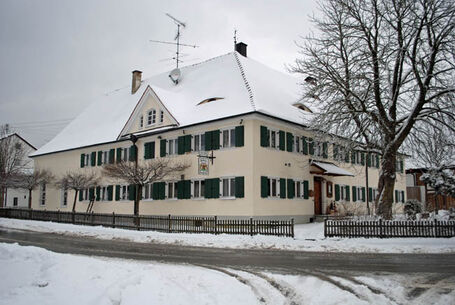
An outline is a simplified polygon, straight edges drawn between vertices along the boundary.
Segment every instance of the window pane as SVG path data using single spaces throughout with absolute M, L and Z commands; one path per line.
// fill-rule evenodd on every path
M 205 134 L 204 134 L 200 136 L 201 138 L 201 150 L 205 150 Z
M 168 198 L 172 198 L 173 196 L 173 187 L 172 183 L 168 183 Z
M 201 189 L 200 193 L 201 197 L 204 197 L 205 195 L 205 182 L 203 179 L 201 182 L 200 180 Z
M 197 198 L 199 197 L 199 181 L 194 181 L 194 197 Z
M 228 197 L 229 195 L 229 179 L 223 179 L 223 197 Z
M 271 134 L 271 147 L 275 147 L 274 148 L 277 146 L 275 144 L 276 142 L 275 135 L 276 137 L 275 132 L 276 131 L 272 131 Z
M 175 198 L 176 198 L 178 193 L 178 183 L 173 183 L 174 187 L 174 195 L 173 193 L 174 197 Z
M 270 195 L 274 197 L 276 196 L 276 192 L 277 182 L 275 179 L 272 179 L 272 188 L 271 192 L 272 190 L 272 195 Z
M 229 147 L 229 130 L 224 130 L 223 133 L 223 147 Z
M 177 154 L 178 150 L 178 142 L 176 138 L 174 141 L 174 153 Z
M 194 138 L 194 145 L 195 151 L 200 151 L 200 135 L 195 135 Z
M 173 153 L 173 147 L 174 149 L 173 144 L 173 140 L 169 140 L 169 155 L 172 155 Z
M 301 197 L 300 182 L 296 182 L 296 197 Z
M 149 197 L 149 186 L 147 183 L 144 187 L 144 199 L 148 199 Z
M 235 129 L 231 129 L 230 132 L 230 145 L 231 147 L 235 147 Z
M 231 197 L 235 197 L 235 178 L 231 178 L 230 181 L 230 195 Z

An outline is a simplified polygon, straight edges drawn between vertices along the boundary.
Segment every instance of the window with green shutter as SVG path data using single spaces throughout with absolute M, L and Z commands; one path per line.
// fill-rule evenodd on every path
M 238 147 L 243 147 L 244 145 L 244 126 L 242 125 L 240 126 L 236 126 L 235 129 L 235 146 Z
M 279 134 L 279 149 L 283 151 L 285 150 L 285 144 L 286 146 L 285 141 L 286 141 L 285 138 L 285 132 L 280 130 L 278 134 Z
M 238 198 L 244 198 L 244 178 L 243 176 L 241 177 L 235 177 L 235 197 Z
M 398 203 L 399 201 L 399 197 L 398 199 L 399 194 L 398 196 L 398 190 L 395 190 L 394 194 L 395 192 L 395 202 Z
M 83 168 L 85 164 L 85 154 L 81 154 L 80 159 L 80 167 Z
M 340 185 L 336 184 L 335 185 L 335 201 L 340 201 L 341 197 L 340 196 Z
M 178 139 L 178 152 L 176 152 L 180 155 L 184 154 L 185 152 L 185 139 L 184 137 L 186 136 L 179 136 Z
M 116 155 L 116 162 L 119 163 L 122 161 L 122 148 L 117 148 Z
M 366 201 L 365 194 L 365 189 L 366 191 L 365 187 L 362 187 L 361 190 L 362 197 L 362 201 L 365 202 Z
M 177 199 L 184 199 L 184 180 L 181 180 L 177 182 Z
M 302 150 L 303 154 L 308 155 L 309 151 L 308 150 L 308 144 L 307 139 L 306 137 L 302 137 Z
M 107 199 L 108 201 L 112 201 L 113 199 L 113 185 L 109 185 L 107 188 L 107 194 L 108 192 Z
M 269 182 L 268 177 L 264 176 L 261 176 L 261 197 L 264 198 L 268 197 L 269 191 Z
M 109 152 L 109 164 L 113 164 L 114 163 L 115 155 L 115 149 L 110 149 Z
M 96 166 L 96 152 L 92 152 L 91 155 L 91 165 L 92 167 Z
M 294 198 L 295 192 L 295 187 L 294 180 L 292 179 L 287 179 L 287 198 L 292 199 Z
M 185 152 L 189 152 L 193 151 L 191 149 L 191 145 L 192 135 L 185 135 L 184 140 L 184 150 Z
M 144 143 L 144 159 L 153 159 L 155 156 L 155 142 L 147 142 L 149 143 Z
M 97 165 L 100 166 L 102 165 L 102 161 L 103 151 L 98 151 L 97 161 Z
M 371 201 L 369 202 L 373 201 L 373 190 L 370 186 L 368 189 L 368 201 Z
M 161 139 L 160 142 L 160 157 L 165 157 L 166 155 L 166 139 Z
M 136 185 L 129 185 L 128 188 L 128 200 L 133 201 L 135 200 L 136 196 Z
M 118 201 L 120 200 L 120 190 L 121 186 L 120 185 L 116 185 L 115 192 L 115 200 Z
M 218 150 L 220 147 L 220 130 L 213 130 L 212 133 L 212 150 Z
M 213 198 L 212 195 L 212 186 L 211 188 L 212 183 L 212 179 L 205 179 L 204 186 L 205 184 L 205 198 L 209 199 L 212 198 Z
M 303 195 L 304 199 L 309 199 L 309 181 L 305 180 L 303 182 Z
M 314 155 L 314 142 L 312 138 L 310 138 L 308 139 L 309 145 L 309 153 L 310 155 Z
M 401 191 L 401 202 L 404 203 L 405 201 L 405 195 L 404 191 Z
M 350 190 L 349 186 L 345 186 L 346 194 L 345 200 L 348 201 L 350 201 Z
M 285 199 L 286 197 L 286 179 L 282 178 L 280 178 L 280 198 Z
M 286 134 L 286 147 L 288 152 L 293 152 L 294 137 L 292 133 L 288 132 Z
M 132 145 L 129 150 L 129 161 L 131 162 L 135 162 L 137 157 L 137 147 L 136 145 Z
M 356 202 L 357 200 L 357 188 L 356 186 L 352 186 L 352 194 L 353 202 Z

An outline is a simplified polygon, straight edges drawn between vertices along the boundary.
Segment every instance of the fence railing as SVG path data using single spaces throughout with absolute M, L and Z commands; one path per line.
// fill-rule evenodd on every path
M 107 227 L 129 229 L 145 231 L 177 232 L 186 233 L 234 234 L 245 235 L 256 235 L 258 234 L 279 236 L 294 237 L 294 220 L 277 220 L 243 219 L 220 219 L 216 216 L 202 217 L 174 216 L 170 215 L 164 216 L 152 216 L 144 215 L 138 216 L 122 214 L 114 214 L 67 212 L 23 209 L 11 208 L 0 208 L 0 217 L 33 220 L 49 221 L 83 225 L 99 225 Z
M 383 220 L 368 221 L 344 220 L 325 220 L 324 225 L 324 235 L 327 237 L 362 237 L 371 238 L 375 237 L 379 238 L 418 237 L 444 237 L 446 238 L 455 236 L 455 221 L 440 221 L 436 220 L 420 221 L 405 221 Z

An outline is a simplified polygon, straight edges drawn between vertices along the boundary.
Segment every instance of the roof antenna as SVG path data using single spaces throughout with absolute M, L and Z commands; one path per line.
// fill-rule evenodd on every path
M 180 60 L 179 58 L 180 54 L 180 47 L 189 47 L 196 48 L 200 46 L 180 43 L 181 29 L 182 27 L 182 29 L 186 27 L 186 23 L 182 22 L 168 13 L 165 15 L 172 19 L 177 26 L 177 31 L 176 35 L 174 39 L 176 42 L 163 41 L 155 40 L 148 40 L 151 42 L 176 45 L 176 56 L 171 59 L 176 59 L 176 69 L 178 69 Z

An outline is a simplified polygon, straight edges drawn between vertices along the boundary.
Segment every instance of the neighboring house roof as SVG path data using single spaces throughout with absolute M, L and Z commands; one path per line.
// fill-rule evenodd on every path
M 35 146 L 34 146 L 18 134 L 16 133 L 10 133 L 12 134 L 5 135 L 2 137 L 0 137 L 0 141 L 4 139 L 12 136 L 16 136 L 17 137 L 31 148 L 36 151 L 37 150 Z
M 94 102 L 55 137 L 32 155 L 33 156 L 116 141 L 120 138 L 122 130 L 130 118 L 139 101 L 148 88 L 152 90 L 176 120 L 178 124 L 177 128 L 253 112 L 258 112 L 302 125 L 308 124 L 311 113 L 299 109 L 293 105 L 301 99 L 301 87 L 297 79 L 268 67 L 249 58 L 244 57 L 235 51 L 197 64 L 181 68 L 181 79 L 176 86 L 169 78 L 169 72 L 163 73 L 142 81 L 141 87 L 135 94 L 131 94 L 131 88 L 127 87 L 106 95 Z M 200 104 L 201 102 L 216 97 L 223 98 L 209 102 Z

